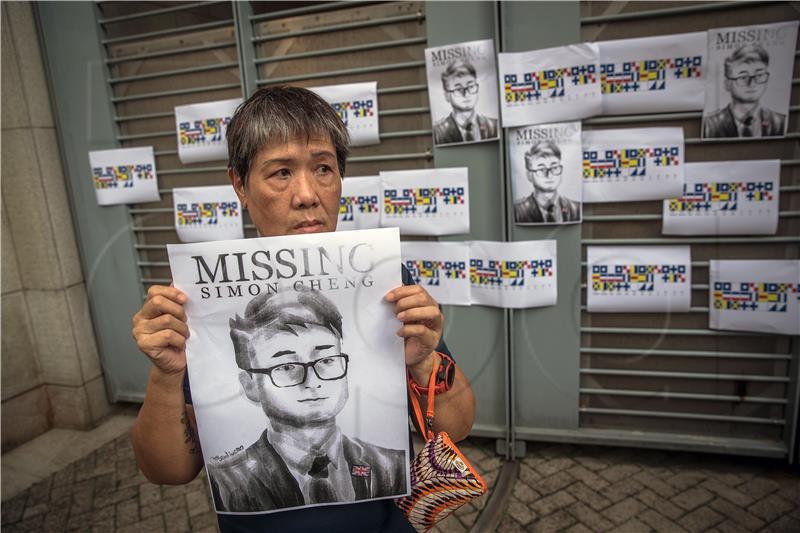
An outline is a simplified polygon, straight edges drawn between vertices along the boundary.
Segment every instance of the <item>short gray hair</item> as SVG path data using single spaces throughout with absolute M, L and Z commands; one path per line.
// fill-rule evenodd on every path
M 297 87 L 278 86 L 260 89 L 237 108 L 227 128 L 227 136 L 229 159 L 229 166 L 245 185 L 254 160 L 259 150 L 265 145 L 286 143 L 291 139 L 299 137 L 309 139 L 316 137 L 329 138 L 335 149 L 340 176 L 344 176 L 347 157 L 349 153 L 349 136 L 345 125 L 330 105 L 317 94 L 307 89 Z
M 769 67 L 769 54 L 764 48 L 757 43 L 749 43 L 737 49 L 729 56 L 724 61 L 725 76 L 729 76 L 731 68 L 733 63 L 743 63 L 748 64 L 756 62 L 760 62 Z

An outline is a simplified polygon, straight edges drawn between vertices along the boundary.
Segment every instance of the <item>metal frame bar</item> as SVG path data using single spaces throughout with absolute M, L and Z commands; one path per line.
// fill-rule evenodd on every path
M 769 237 L 697 237 L 675 238 L 643 238 L 621 239 L 616 238 L 588 239 L 582 239 L 581 243 L 585 245 L 607 245 L 611 244 L 622 245 L 665 244 L 767 244 L 800 242 L 800 236 L 771 236 Z
M 110 84 L 125 83 L 153 79 L 163 77 L 168 77 L 203 72 L 233 68 L 239 68 L 238 60 L 233 62 L 221 63 L 166 71 L 116 78 L 112 78 L 106 81 Z
M 785 399 L 777 398 L 724 395 L 669 392 L 642 390 L 610 389 L 580 388 L 580 394 L 595 395 L 624 396 L 650 398 L 673 399 L 681 399 L 711 401 L 719 401 L 739 403 L 753 403 L 783 405 L 788 404 Z
M 158 175 L 170 175 L 191 174 L 195 173 L 218 172 L 227 172 L 227 166 L 221 166 L 217 167 L 192 167 L 176 169 L 157 170 Z
M 674 418 L 692 420 L 700 420 L 722 422 L 743 423 L 773 425 L 785 425 L 785 420 L 767 418 L 704 414 L 641 410 L 616 409 L 581 407 L 579 412 L 587 414 L 596 414 L 649 417 L 654 418 Z
M 620 334 L 661 335 L 676 335 L 699 336 L 732 336 L 736 337 L 741 336 L 765 336 L 765 334 L 754 332 L 746 332 L 704 329 L 671 329 L 649 328 L 633 328 L 611 327 L 585 326 L 581 326 L 579 332 L 589 334 Z
M 227 42 L 214 43 L 179 49 L 154 52 L 116 58 L 107 58 L 104 62 L 108 65 L 124 62 L 142 60 L 175 55 L 179 54 L 196 52 L 237 46 L 235 41 Z
M 178 96 L 202 92 L 208 92 L 226 90 L 240 88 L 239 82 L 234 84 L 222 84 L 202 87 L 164 91 L 120 97 L 112 97 L 110 102 L 115 103 L 138 100 L 174 96 Z
M 253 14 L 253 4 L 249 1 L 239 1 L 233 3 L 234 27 L 237 40 L 237 49 L 240 73 L 240 80 L 242 88 L 242 94 L 245 99 L 255 92 L 257 88 L 255 81 L 258 76 L 257 68 L 254 62 L 256 58 L 255 48 L 252 43 L 252 39 L 254 32 L 253 25 L 251 21 Z
M 267 13 L 259 15 L 253 15 L 248 19 L 252 22 L 259 22 L 299 15 L 318 13 L 340 9 L 346 7 L 358 5 L 364 3 L 359 1 L 343 1 L 339 2 L 333 2 L 320 4 L 298 8 L 294 8 Z
M 581 368 L 579 373 L 587 375 L 601 375 L 618 376 L 641 377 L 652 377 L 676 379 L 698 379 L 720 381 L 720 380 L 739 381 L 765 382 L 772 383 L 789 383 L 790 377 L 743 374 L 729 374 L 661 371 L 636 370 L 606 369 L 593 368 L 589 369 Z
M 745 7 L 749 7 L 753 5 L 764 5 L 772 2 L 758 1 L 731 1 L 727 2 L 714 2 L 706 4 L 672 8 L 658 9 L 611 15 L 585 17 L 580 20 L 581 25 L 599 24 L 603 23 L 656 18 L 723 10 L 732 8 Z
M 320 78 L 354 75 L 394 70 L 398 70 L 423 67 L 426 65 L 424 60 L 413 61 L 384 65 L 379 65 L 367 67 L 359 67 L 334 71 L 320 72 L 269 79 L 260 79 L 256 80 L 257 85 L 284 83 Z
M 361 51 L 366 51 L 404 46 L 418 44 L 423 44 L 427 42 L 427 37 L 416 37 L 412 38 L 394 40 L 343 47 L 334 48 L 269 57 L 256 59 L 254 64 L 259 65 L 301 59 Z
M 312 28 L 270 35 L 258 36 L 253 37 L 252 41 L 254 45 L 260 44 L 266 42 L 284 39 L 346 30 L 359 29 L 369 27 L 406 22 L 417 21 L 421 22 L 426 18 L 421 12 L 413 15 L 404 15 L 393 17 L 388 17 L 381 19 L 336 24 L 317 28 Z
M 427 85 L 423 84 L 415 84 L 417 85 L 400 86 L 385 88 L 378 88 L 377 93 L 379 96 L 387 94 L 394 94 L 406 92 L 423 91 L 427 91 Z
M 777 141 L 800 139 L 800 133 L 791 132 L 786 134 L 784 137 L 771 137 L 749 138 L 715 138 L 711 139 L 689 138 L 684 140 L 684 145 L 713 144 L 736 143 L 744 143 L 756 141 L 758 142 Z
M 211 0 L 209 1 L 204 1 L 187 4 L 182 4 L 171 7 L 158 9 L 125 15 L 99 19 L 97 22 L 102 25 L 110 24 L 142 18 L 152 16 L 156 16 L 164 14 L 192 9 L 198 7 L 203 7 L 215 4 L 226 3 L 227 0 Z
M 601 355 L 639 356 L 643 355 L 648 356 L 683 357 L 696 358 L 723 358 L 769 360 L 788 361 L 792 359 L 791 354 L 755 353 L 744 352 L 714 351 L 674 350 L 660 349 L 611 348 L 590 347 L 581 347 L 580 353 L 598 354 Z
M 659 221 L 663 220 L 663 214 L 630 214 L 626 215 L 584 215 L 583 222 L 616 222 L 639 221 Z M 800 217 L 800 211 L 779 211 L 779 217 L 788 218 Z
M 233 18 L 219 21 L 215 21 L 211 22 L 163 30 L 107 39 L 102 39 L 101 44 L 106 45 L 148 39 L 156 37 L 161 37 L 181 34 L 182 33 L 189 33 L 195 31 L 200 31 L 234 24 Z
M 623 115 L 605 116 L 591 118 L 583 120 L 583 125 L 610 125 L 649 122 L 660 122 L 678 120 L 701 119 L 703 114 L 700 110 L 696 112 L 681 112 L 653 114 Z M 800 105 L 789 106 L 789 113 L 800 111 Z

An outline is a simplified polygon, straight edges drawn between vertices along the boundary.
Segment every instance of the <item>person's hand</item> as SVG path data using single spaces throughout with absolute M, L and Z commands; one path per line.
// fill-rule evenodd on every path
M 397 317 L 403 324 L 396 334 L 404 338 L 405 350 L 405 363 L 418 383 L 425 384 L 432 368 L 433 360 L 431 356 L 435 350 L 442 336 L 443 316 L 437 303 L 424 288 L 418 285 L 400 286 L 388 292 L 386 296 L 387 301 L 395 304 L 395 312 Z
M 179 290 L 173 287 L 160 286 L 154 285 L 149 288 L 146 300 L 142 307 L 132 318 L 133 328 L 132 333 L 140 350 L 149 358 L 157 368 L 167 374 L 175 374 L 183 371 L 186 366 L 185 344 L 189 334 L 185 313 L 183 305 L 187 300 L 187 296 Z

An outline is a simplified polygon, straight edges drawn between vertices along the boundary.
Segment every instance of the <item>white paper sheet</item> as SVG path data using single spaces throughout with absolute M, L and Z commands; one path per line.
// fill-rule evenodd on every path
M 185 164 L 228 159 L 227 142 L 226 134 L 228 125 L 237 107 L 244 101 L 240 98 L 178 106 L 174 108 L 178 146 L 178 155 L 181 162 Z
M 682 194 L 684 178 L 684 140 L 682 128 L 638 128 L 632 129 L 598 130 L 583 131 L 583 202 L 588 203 L 657 200 L 674 197 Z
M 534 241 L 508 242 L 470 241 L 470 295 L 472 304 L 509 308 L 523 308 L 549 306 L 555 305 L 557 301 L 557 269 L 556 252 L 557 244 L 555 240 L 540 240 Z
M 378 228 L 380 224 L 380 217 L 381 205 L 380 201 L 381 189 L 379 176 L 368 176 L 366 177 L 352 177 L 344 178 L 342 182 L 342 189 L 337 227 L 337 231 L 343 231 Z
M 507 140 L 512 178 L 515 220 L 517 224 L 531 225 L 577 223 L 581 221 L 582 209 L 582 165 L 581 122 L 570 122 L 517 128 L 508 130 Z M 560 169 L 561 175 L 554 174 Z
M 710 290 L 709 295 L 709 327 L 713 329 L 794 335 L 800 335 L 800 303 L 798 289 L 800 285 L 800 261 L 794 260 L 711 260 L 709 267 Z
M 798 28 L 798 20 L 782 23 L 712 29 L 708 31 L 708 72 L 701 134 L 703 138 L 724 138 L 784 136 L 789 123 L 789 112 Z M 740 78 L 736 83 L 732 78 Z
M 497 74 L 493 39 L 487 39 L 425 49 L 426 67 L 434 143 L 437 147 L 497 140 L 500 128 L 498 118 L 499 109 L 498 96 L 495 90 Z
M 217 186 L 173 188 L 173 204 L 175 216 L 175 226 L 179 239 L 183 242 L 196 242 L 231 239 L 240 239 L 244 237 L 241 206 L 234 190 L 230 185 Z
M 158 201 L 160 197 L 158 187 L 155 161 L 152 147 L 133 148 L 93 151 L 89 151 L 89 160 L 97 201 L 99 205 L 127 204 Z
M 352 146 L 364 146 L 380 143 L 379 132 L 379 118 L 377 88 L 377 82 L 363 82 L 310 88 L 331 105 L 347 127 L 350 137 Z
M 381 227 L 399 227 L 402 235 L 441 235 L 469 233 L 469 201 L 468 170 L 465 166 L 457 168 L 442 168 L 380 172 L 383 205 L 381 220 Z
M 690 33 L 598 42 L 600 61 L 600 77 L 603 107 L 603 113 L 611 115 L 701 110 L 704 106 L 706 38 L 706 32 Z
M 775 234 L 778 228 L 780 183 L 780 160 L 754 160 L 750 161 L 726 161 L 691 163 L 685 165 L 685 182 L 683 196 L 665 200 L 663 206 L 663 233 L 667 235 L 768 235 Z
M 599 58 L 597 45 L 592 43 L 580 44 L 526 52 L 498 54 L 501 110 L 503 127 L 509 127 L 576 120 L 600 114 L 602 110 L 600 80 Z
M 688 312 L 691 300 L 691 261 L 690 246 L 627 246 L 623 247 L 591 246 L 587 247 L 587 311 L 592 312 Z
M 416 283 L 424 287 L 438 303 L 452 305 L 470 305 L 469 256 L 469 244 L 457 242 L 403 241 L 401 245 L 401 256 L 404 264 L 411 274 Z
M 302 506 L 306 499 L 282 473 L 287 455 L 303 458 L 308 453 L 301 443 L 282 448 L 274 440 L 282 435 L 290 437 L 305 427 L 303 437 L 313 441 L 321 434 L 306 428 L 333 421 L 342 434 L 342 445 L 323 446 L 332 461 L 344 460 L 330 476 L 353 477 L 350 488 L 366 487 L 368 500 L 408 494 L 409 442 L 406 379 L 403 342 L 395 333 L 400 324 L 384 295 L 401 284 L 399 233 L 393 228 L 167 246 L 174 285 L 188 295 L 186 309 L 190 334 L 186 347 L 191 392 L 203 452 L 212 487 L 223 503 L 216 512 L 269 512 Z M 322 361 L 327 367 L 305 367 L 306 380 L 297 385 L 275 386 L 272 381 L 280 376 L 245 371 L 236 362 L 235 342 L 240 346 L 240 365 L 253 369 L 281 368 L 288 363 Z M 318 372 L 342 367 L 341 353 L 348 355 L 345 377 L 320 380 Z M 337 496 L 335 503 L 351 502 L 355 495 Z M 379 482 L 383 475 L 400 480 L 392 485 Z M 311 482 L 308 474 L 298 474 L 302 487 Z M 336 313 L 341 314 L 341 336 L 338 332 Z M 294 502 L 286 507 L 270 500 Z M 382 461 L 368 460 L 378 455 Z

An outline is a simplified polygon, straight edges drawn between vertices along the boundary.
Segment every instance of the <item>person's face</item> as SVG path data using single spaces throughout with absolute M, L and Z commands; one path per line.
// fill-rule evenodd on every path
M 270 335 L 256 335 L 251 341 L 254 353 L 251 363 L 254 369 L 278 368 L 273 371 L 273 378 L 266 374 L 241 372 L 239 378 L 247 396 L 251 401 L 259 402 L 268 418 L 295 426 L 309 426 L 334 419 L 343 408 L 348 398 L 348 387 L 347 376 L 332 380 L 321 380 L 313 367 L 307 367 L 305 380 L 297 385 L 281 387 L 276 386 L 272 381 L 280 382 L 280 377 L 276 373 L 284 372 L 288 367 L 282 365 L 293 363 L 307 363 L 320 360 L 316 368 L 323 376 L 326 370 L 321 366 L 333 364 L 328 357 L 341 355 L 341 339 L 327 328 L 309 324 L 306 328 L 294 327 L 298 335 L 283 331 Z
M 738 102 L 751 103 L 757 102 L 763 95 L 767 87 L 767 83 L 757 83 L 753 76 L 761 74 L 767 73 L 768 69 L 764 63 L 759 61 L 753 62 L 735 62 L 730 65 L 725 84 L 726 90 L 730 93 L 733 100 Z M 746 83 L 742 86 L 735 82 L 732 78 L 738 78 L 743 76 L 749 76 L 745 79 Z
M 341 176 L 338 169 L 335 148 L 329 139 L 313 138 L 308 140 L 296 138 L 285 144 L 263 146 L 255 157 L 245 186 L 229 169 L 229 177 L 243 206 L 247 208 L 253 221 L 261 236 L 273 236 L 334 231 L 336 228 L 341 191 Z
M 474 109 L 478 99 L 478 88 L 476 78 L 468 74 L 461 74 L 449 78 L 445 83 L 445 97 L 455 111 L 468 111 Z M 475 93 L 471 95 L 469 88 Z
M 548 192 L 555 192 L 560 185 L 562 178 L 562 173 L 557 171 L 553 173 L 553 169 L 559 169 L 561 164 L 560 159 L 552 155 L 545 155 L 536 157 L 529 161 L 529 166 L 527 170 L 528 179 L 533 184 L 535 191 Z

